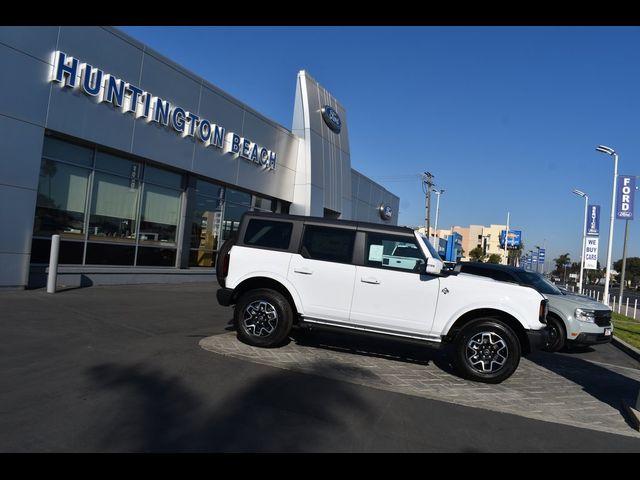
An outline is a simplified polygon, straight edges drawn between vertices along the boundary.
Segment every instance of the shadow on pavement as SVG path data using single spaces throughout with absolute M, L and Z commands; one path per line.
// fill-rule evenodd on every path
M 281 371 L 261 376 L 228 398 L 222 393 L 213 400 L 217 405 L 206 404 L 181 378 L 168 376 L 161 371 L 144 365 L 125 366 L 110 363 L 88 369 L 88 375 L 93 382 L 116 397 L 117 410 L 98 412 L 94 430 L 101 433 L 98 442 L 101 451 L 156 452 L 212 451 L 219 452 L 308 452 L 316 449 L 327 450 L 333 443 L 329 433 L 348 429 L 347 419 L 349 415 L 366 413 L 370 408 L 361 398 L 339 384 L 335 384 L 329 389 L 312 377 Z M 321 363 L 314 366 L 321 377 L 324 369 L 333 369 L 334 365 Z
M 640 382 L 609 369 L 579 358 L 575 356 L 569 356 L 543 352 L 536 352 L 526 357 L 531 361 L 581 386 L 584 391 L 593 397 L 619 411 L 629 426 L 633 427 L 633 423 L 629 419 L 622 405 L 623 400 L 632 406 L 638 397 L 640 389 Z
M 348 334 L 344 332 L 336 333 L 324 331 L 311 331 L 302 329 L 292 331 L 291 338 L 297 345 L 313 347 L 371 357 L 384 358 L 388 360 L 427 365 L 432 362 L 440 369 L 453 375 L 457 375 L 451 361 L 451 355 L 449 345 L 441 349 L 427 347 L 423 344 L 414 344 L 388 338 L 381 339 L 355 334 Z

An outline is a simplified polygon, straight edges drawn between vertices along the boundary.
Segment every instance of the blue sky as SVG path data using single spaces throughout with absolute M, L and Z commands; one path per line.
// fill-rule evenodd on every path
M 548 260 L 568 251 L 573 261 L 579 261 L 585 201 L 570 192 L 575 188 L 589 193 L 591 203 L 602 205 L 599 262 L 606 263 L 613 170 L 613 158 L 594 150 L 599 143 L 610 146 L 619 153 L 619 173 L 640 176 L 640 27 L 155 27 L 118 27 L 286 127 L 291 128 L 297 71 L 305 69 L 345 105 L 349 127 L 352 166 L 400 197 L 399 225 L 424 225 L 424 199 L 418 173 L 432 171 L 437 185 L 446 190 L 441 199 L 438 227 L 504 224 L 509 210 L 512 228 L 521 230 L 526 249 L 545 243 Z M 640 256 L 640 204 L 634 221 L 629 222 L 628 256 Z M 613 261 L 622 258 L 624 220 L 614 221 Z

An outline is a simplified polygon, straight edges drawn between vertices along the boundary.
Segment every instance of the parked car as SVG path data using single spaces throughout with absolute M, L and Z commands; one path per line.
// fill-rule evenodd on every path
M 475 262 L 462 262 L 457 265 L 455 270 L 464 273 L 487 277 L 500 281 L 531 286 L 537 290 L 549 300 L 549 312 L 547 321 L 549 332 L 549 340 L 544 349 L 548 351 L 558 351 L 566 345 L 573 346 L 580 346 L 607 343 L 611 341 L 613 330 L 613 326 L 611 322 L 611 308 L 586 296 L 564 292 L 546 279 L 540 274 L 512 266 L 491 264 Z
M 521 356 L 541 347 L 546 341 L 545 319 L 548 301 L 534 289 L 455 273 L 442 273 L 443 262 L 425 237 L 408 228 L 330 219 L 252 212 L 242 216 L 236 237 L 227 241 L 219 252 L 217 300 L 223 305 L 234 305 L 234 319 L 239 339 L 248 344 L 261 347 L 277 347 L 286 341 L 292 328 L 329 328 L 335 331 L 364 333 L 436 346 L 452 344 L 454 355 L 453 361 L 461 375 L 480 382 L 497 383 L 506 379 L 516 370 Z

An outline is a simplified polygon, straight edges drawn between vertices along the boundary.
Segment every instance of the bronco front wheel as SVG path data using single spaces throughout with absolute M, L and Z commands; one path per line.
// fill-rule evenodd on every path
M 518 367 L 521 355 L 521 348 L 517 336 L 510 327 L 497 319 L 491 318 L 482 318 L 474 321 L 465 326 L 456 337 L 455 348 L 455 364 L 461 375 L 471 380 L 486 383 L 499 383 L 510 377 Z

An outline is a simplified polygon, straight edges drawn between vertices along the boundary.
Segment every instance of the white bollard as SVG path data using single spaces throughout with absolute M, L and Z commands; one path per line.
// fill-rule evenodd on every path
M 625 310 L 625 316 L 628 316 L 629 300 L 628 296 L 627 298 Z
M 620 298 L 618 302 L 618 313 L 620 314 L 621 312 L 622 298 Z
M 60 235 L 52 235 L 51 242 L 50 258 L 48 275 L 47 282 L 47 293 L 55 293 L 56 291 L 58 260 L 59 255 Z
M 615 312 L 616 297 L 614 296 L 613 295 L 612 311 Z
M 598 290 L 596 297 L 596 301 L 599 301 L 599 292 Z
M 637 307 L 637 299 L 636 297 L 634 304 L 634 320 L 636 319 Z

